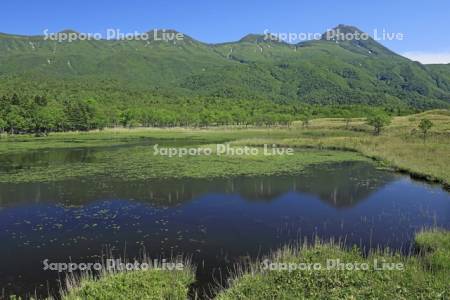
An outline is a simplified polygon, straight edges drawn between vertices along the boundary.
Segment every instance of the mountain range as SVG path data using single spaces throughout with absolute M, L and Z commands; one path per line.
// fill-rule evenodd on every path
M 79 40 L 70 42 L 49 40 L 42 36 L 24 36 L 0 34 L 0 95 L 16 92 L 31 93 L 45 92 L 60 97 L 91 96 L 105 102 L 110 98 L 120 102 L 121 94 L 145 93 L 169 97 L 218 97 L 232 100 L 241 99 L 263 99 L 281 103 L 301 103 L 325 105 L 359 104 L 378 105 L 396 105 L 421 109 L 450 107 L 450 65 L 426 65 L 412 61 L 393 52 L 371 38 L 364 40 L 339 40 L 327 38 L 326 32 L 321 39 L 292 44 L 262 35 L 250 34 L 235 42 L 212 44 L 203 43 L 185 35 L 182 40 Z M 343 32 L 357 33 L 362 31 L 352 26 L 340 25 L 335 28 Z M 166 31 L 173 34 L 178 32 Z

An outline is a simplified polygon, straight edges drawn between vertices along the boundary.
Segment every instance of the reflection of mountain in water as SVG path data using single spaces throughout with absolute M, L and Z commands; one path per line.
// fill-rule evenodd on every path
M 309 169 L 309 173 L 306 176 L 299 190 L 316 195 L 321 199 L 329 203 L 335 207 L 349 207 L 366 198 L 372 193 L 378 190 L 395 179 L 396 175 L 393 173 L 377 169 L 372 165 L 362 162 L 344 162 L 339 164 L 327 165 L 318 165 Z
M 365 162 L 342 162 L 344 163 L 324 164 L 312 166 L 306 170 L 306 172 L 297 176 L 277 176 L 253 178 L 243 178 L 233 183 L 236 191 L 246 199 L 258 201 L 270 201 L 276 197 L 288 192 L 295 192 L 311 194 L 330 204 L 335 207 L 349 207 L 366 198 L 372 193 L 393 180 L 396 175 L 392 173 L 376 169 L 373 165 Z
M 129 182 L 106 178 L 96 178 L 49 183 L 5 184 L 0 184 L 0 202 L 1 206 L 15 205 L 21 202 L 25 203 L 34 202 L 55 202 L 67 205 L 81 205 L 98 199 L 128 199 L 146 202 L 159 206 L 172 206 L 189 201 L 202 194 L 213 193 L 238 194 L 250 201 L 270 201 L 278 196 L 290 192 L 308 193 L 316 196 L 335 207 L 349 207 L 364 199 L 370 194 L 394 179 L 395 175 L 385 171 L 377 170 L 373 165 L 363 162 L 346 162 L 335 164 L 322 164 L 308 168 L 304 174 L 293 176 L 273 176 L 225 178 L 211 180 L 199 179 L 189 179 Z

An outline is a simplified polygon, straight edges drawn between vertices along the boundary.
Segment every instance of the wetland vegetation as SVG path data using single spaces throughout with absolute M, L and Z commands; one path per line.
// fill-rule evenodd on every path
M 270 33 L 249 34 L 236 41 L 217 43 L 203 42 L 177 31 L 161 29 L 164 34 L 178 39 L 159 39 L 157 29 L 114 38 L 89 38 L 73 30 L 34 36 L 0 33 L 0 299 L 142 299 L 413 299 L 450 299 L 450 64 L 423 64 L 400 55 L 384 45 L 395 45 L 394 36 L 403 41 L 403 33 L 386 32 L 371 37 L 355 26 L 341 24 L 313 37 L 284 40 Z M 126 6 L 97 7 L 90 2 L 89 15 L 99 12 L 95 28 L 106 28 L 114 16 L 128 29 L 142 22 L 145 11 L 164 25 L 177 16 L 184 16 L 176 24 L 220 39 L 203 12 L 214 11 L 212 21 L 220 23 L 229 9 L 234 35 L 247 29 L 249 20 L 266 28 L 277 20 L 277 12 L 298 12 L 291 4 L 250 6 L 254 16 L 271 15 L 267 18 L 235 18 L 247 8 L 243 5 L 195 7 L 191 2 L 185 6 L 168 4 L 155 12 L 158 2 L 137 11 Z M 44 28 L 56 28 L 78 12 L 86 16 L 86 7 L 55 5 L 41 1 L 34 7 L 36 19 L 24 14 L 26 5 L 5 5 L 6 31 L 16 21 L 22 33 L 37 32 L 33 22 Z M 67 272 L 46 268 L 47 263 L 89 265 L 104 261 L 104 254 L 130 261 L 140 257 L 165 260 L 175 257 L 186 263 L 183 270 L 83 271 Z M 440 36 L 422 41 L 416 37 L 400 48 L 405 55 L 446 59 L 446 55 L 432 51 L 412 51 L 432 42 L 439 46 Z M 329 259 L 369 266 L 367 270 L 298 268 L 286 271 L 292 265 L 328 265 Z M 372 16 L 382 19 L 373 8 L 364 10 L 358 5 L 354 14 L 366 29 Z M 439 19 L 447 9 L 439 7 L 436 12 L 410 5 L 412 13 Z M 393 22 L 391 26 L 414 32 L 418 29 Z M 343 6 L 345 19 L 352 20 L 350 6 Z M 283 270 L 266 269 L 272 264 L 285 266 Z M 41 18 L 49 12 L 55 18 Z M 319 30 L 309 23 L 308 30 Z
M 356 246 L 349 250 L 333 242 L 325 243 L 318 241 L 292 246 L 286 246 L 274 252 L 266 258 L 253 262 L 249 265 L 237 267 L 233 279 L 229 280 L 230 287 L 216 287 L 218 294 L 214 299 L 226 300 L 245 299 L 364 299 L 372 298 L 381 299 L 391 299 L 393 294 L 397 299 L 447 299 L 450 295 L 450 287 L 447 282 L 450 275 L 450 233 L 443 230 L 434 229 L 418 232 L 415 239 L 418 255 L 403 256 L 389 250 L 375 250 L 365 256 Z M 81 299 L 117 299 L 125 295 L 132 298 L 149 299 L 188 299 L 189 284 L 193 283 L 194 275 L 190 267 L 183 272 L 155 270 L 122 273 L 104 276 L 99 279 L 83 279 L 73 285 L 63 298 L 64 300 Z
M 355 119 L 340 118 L 311 120 L 309 126 L 305 127 L 300 123 L 294 123 L 291 128 L 280 127 L 268 128 L 223 127 L 207 129 L 187 129 L 183 128 L 163 129 L 112 129 L 90 132 L 55 133 L 47 137 L 36 138 L 32 136 L 4 136 L 0 143 L 0 159 L 3 167 L 7 172 L 0 170 L 0 182 L 50 181 L 90 175 L 120 176 L 128 178 L 212 177 L 300 172 L 306 164 L 350 160 L 361 160 L 362 156 L 380 161 L 382 165 L 406 172 L 416 177 L 439 182 L 447 186 L 450 181 L 450 115 L 449 110 L 435 110 L 419 114 L 394 118 L 381 135 L 375 137 L 363 118 Z M 174 157 L 169 159 L 154 154 L 151 146 L 156 144 L 184 147 L 209 147 L 213 144 L 228 143 L 232 146 L 252 146 L 275 145 L 281 147 L 292 147 L 297 149 L 295 155 L 274 157 L 261 155 L 255 156 L 191 156 L 180 158 Z M 64 164 L 65 157 L 56 158 L 45 155 L 46 150 L 58 148 L 71 149 L 93 149 L 86 155 L 91 159 Z M 429 120 L 434 126 L 427 132 L 428 138 L 424 141 L 418 127 L 423 119 Z M 38 150 L 42 152 L 35 162 L 27 165 L 27 158 Z M 95 151 L 107 146 L 112 151 Z M 8 159 L 9 154 L 16 158 Z
M 192 268 L 178 274 L 156 271 L 110 274 L 98 279 L 85 277 L 79 282 L 73 283 L 64 295 L 68 299 L 88 297 L 100 299 L 126 294 L 152 299 L 193 297 L 193 293 L 218 299 L 292 297 L 321 298 L 325 289 L 331 289 L 330 298 L 344 296 L 385 298 L 394 293 L 405 298 L 415 294 L 427 299 L 448 297 L 449 290 L 445 284 L 448 268 L 448 231 L 420 232 L 412 244 L 413 234 L 423 227 L 441 226 L 448 229 L 448 193 L 406 179 L 391 170 L 399 170 L 421 179 L 447 186 L 449 181 L 450 113 L 446 110 L 434 110 L 418 114 L 395 117 L 376 136 L 365 118 L 322 118 L 293 122 L 291 126 L 224 126 L 205 128 L 118 128 L 84 132 L 60 132 L 44 136 L 3 134 L 0 141 L 0 202 L 2 218 L 2 240 L 33 265 L 36 257 L 48 256 L 58 259 L 73 255 L 72 249 L 76 249 L 78 258 L 94 261 L 101 245 L 111 244 L 119 251 L 126 243 L 129 253 L 138 253 L 144 244 L 152 254 L 194 253 L 193 266 L 200 267 L 195 273 Z M 407 267 L 403 273 L 386 273 L 317 272 L 297 271 L 292 274 L 260 270 L 260 262 L 242 263 L 242 257 L 256 258 L 255 243 L 263 254 L 281 248 L 266 257 L 281 262 L 320 261 L 330 255 L 365 263 L 376 258 L 391 262 L 400 260 Z M 260 150 L 257 155 L 215 155 L 216 144 L 223 144 L 232 148 L 273 146 L 294 149 L 294 155 L 265 156 Z M 11 293 L 32 290 L 39 278 L 54 278 L 50 274 L 34 271 L 27 275 L 20 274 L 5 261 L 5 274 L 17 278 L 18 285 L 11 288 Z M 156 143 L 162 147 L 211 149 L 212 155 L 179 156 L 169 157 L 154 154 Z M 326 238 L 346 238 L 346 245 L 318 243 L 282 248 L 300 237 L 315 237 Z M 211 288 L 213 270 L 230 268 L 238 262 L 243 267 L 234 273 L 223 275 L 234 279 L 220 281 L 222 288 Z M 425 118 L 433 124 L 427 128 L 426 139 L 419 126 Z M 233 242 L 238 231 L 240 238 L 239 246 Z M 357 245 L 358 249 L 348 249 L 347 245 Z

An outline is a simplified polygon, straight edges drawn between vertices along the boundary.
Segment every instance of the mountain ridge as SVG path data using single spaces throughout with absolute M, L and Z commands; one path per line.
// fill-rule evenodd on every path
M 199 97 L 218 97 L 230 99 L 266 99 L 277 102 L 296 102 L 314 104 L 358 104 L 381 105 L 392 103 L 418 108 L 448 107 L 450 103 L 450 69 L 445 65 L 429 66 L 414 62 L 393 52 L 373 39 L 354 41 L 314 40 L 293 44 L 277 40 L 265 39 L 265 35 L 250 34 L 234 42 L 214 44 L 203 43 L 184 34 L 184 41 L 91 40 L 62 43 L 50 40 L 41 40 L 31 37 L 10 38 L 0 35 L 0 79 L 14 77 L 17 82 L 0 83 L 0 92 L 10 93 L 30 78 L 41 78 L 45 81 L 54 80 L 64 83 L 87 80 L 97 82 L 114 79 L 121 88 L 154 89 Z M 350 32 L 362 32 L 358 28 L 347 25 L 339 25 L 335 28 Z M 178 33 L 177 31 L 166 29 L 166 33 Z

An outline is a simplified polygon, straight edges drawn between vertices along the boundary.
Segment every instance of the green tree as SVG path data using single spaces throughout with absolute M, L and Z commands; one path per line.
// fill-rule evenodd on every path
M 61 130 L 63 126 L 65 116 L 63 111 L 61 107 L 56 104 L 50 105 L 38 108 L 35 113 L 33 122 L 34 124 L 34 131 L 36 135 L 42 135 L 40 134 L 46 135 L 50 132 Z
M 291 116 L 287 114 L 279 114 L 277 118 L 277 120 L 280 125 L 287 126 L 289 128 L 291 124 L 292 120 L 292 116 Z
M 120 114 L 120 122 L 122 126 L 127 127 L 136 127 L 139 122 L 137 117 L 134 111 L 130 109 L 127 109 Z
M 391 122 L 391 117 L 388 115 L 384 113 L 376 113 L 367 118 L 367 124 L 373 127 L 374 127 L 374 133 L 375 135 L 379 135 L 381 133 L 381 129 L 386 126 L 388 126 Z
M 302 122 L 302 126 L 307 128 L 309 126 L 311 118 L 311 113 L 307 111 L 305 112 L 301 115 L 300 119 Z
M 16 106 L 12 106 L 10 111 L 6 116 L 6 121 L 8 125 L 7 126 L 12 134 L 23 132 L 25 132 L 29 130 L 29 123 L 26 118 L 25 119 L 20 109 Z
M 422 132 L 424 141 L 425 143 L 426 139 L 428 132 L 431 128 L 433 125 L 433 124 L 429 119 L 425 118 L 421 120 L 418 126 L 419 130 Z
M 3 133 L 4 132 L 7 125 L 7 123 L 4 119 L 0 117 L 0 133 Z
M 200 114 L 200 126 L 205 127 L 207 127 L 212 124 L 214 120 L 214 116 L 213 116 L 212 112 L 206 109 L 204 109 Z
M 35 96 L 34 101 L 36 105 L 41 106 L 46 106 L 48 105 L 48 101 L 47 101 L 46 97 L 40 96 Z
M 69 129 L 74 130 L 79 130 L 84 131 L 99 128 L 103 128 L 105 122 L 104 117 L 99 111 L 97 102 L 91 98 L 87 100 L 72 100 L 66 102 L 65 112 L 67 116 L 67 121 Z

